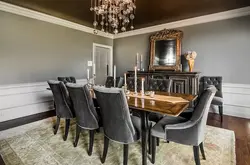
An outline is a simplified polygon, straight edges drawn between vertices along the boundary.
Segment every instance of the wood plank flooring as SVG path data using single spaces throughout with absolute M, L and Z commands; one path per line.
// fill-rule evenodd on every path
M 5 165 L 4 161 L 3 160 L 1 154 L 0 156 L 0 165 Z
M 224 115 L 223 122 L 223 123 L 221 126 L 220 117 L 218 114 L 214 114 L 210 113 L 208 117 L 208 119 L 207 124 L 213 126 L 217 127 L 221 127 L 225 129 L 233 130 L 235 132 L 236 140 L 236 157 L 237 165 L 250 165 L 250 119 L 245 119 L 236 117 L 228 116 Z

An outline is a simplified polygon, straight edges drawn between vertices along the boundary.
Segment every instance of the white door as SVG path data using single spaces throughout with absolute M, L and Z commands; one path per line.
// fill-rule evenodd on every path
M 96 67 L 92 69 L 95 70 L 95 81 L 94 83 L 98 85 L 105 85 L 105 83 L 107 76 L 111 76 L 112 74 L 113 55 L 113 50 L 112 46 L 102 45 L 93 43 L 93 67 Z

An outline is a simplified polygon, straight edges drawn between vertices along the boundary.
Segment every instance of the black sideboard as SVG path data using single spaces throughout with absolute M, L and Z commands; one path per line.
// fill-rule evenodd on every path
M 181 93 L 188 94 L 197 95 L 199 90 L 199 76 L 200 72 L 183 72 L 165 71 L 141 71 L 136 72 L 138 73 L 138 77 L 145 77 L 146 81 L 147 81 L 151 78 L 167 79 L 171 79 L 172 81 L 172 85 L 171 92 L 176 93 Z M 128 71 L 127 74 L 128 77 L 134 77 L 134 71 Z

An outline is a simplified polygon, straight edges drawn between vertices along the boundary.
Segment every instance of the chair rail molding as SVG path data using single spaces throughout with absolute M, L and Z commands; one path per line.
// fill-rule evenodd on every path
M 223 89 L 224 109 L 224 114 L 226 115 L 250 119 L 250 84 L 238 84 L 228 83 L 224 83 L 223 85 Z M 218 111 L 217 107 L 213 106 L 212 107 L 209 112 L 213 112 L 218 113 Z
M 54 109 L 53 98 L 52 92 L 46 89 L 50 86 L 45 82 L 38 82 L 36 83 L 26 83 L 22 84 L 6 85 L 1 85 L 0 88 L 0 122 L 6 121 L 18 118 L 36 114 L 52 110 Z M 79 79 L 81 80 L 77 80 L 77 83 L 82 84 L 86 84 L 88 80 L 84 79 Z
M 0 10 L 3 11 L 31 18 L 47 22 L 62 26 L 77 30 L 92 34 L 94 35 L 93 30 L 94 32 L 94 29 L 83 25 L 79 24 L 63 19 L 46 14 L 32 10 L 14 5 L 4 2 L 0 1 Z M 108 38 L 113 39 L 114 35 L 112 34 L 106 33 L 99 30 L 98 29 L 98 33 L 96 35 Z

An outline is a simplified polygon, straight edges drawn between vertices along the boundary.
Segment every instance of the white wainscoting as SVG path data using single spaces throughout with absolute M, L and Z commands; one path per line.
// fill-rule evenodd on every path
M 20 84 L 10 85 L 6 85 L 0 86 L 0 122 L 1 122 L 22 117 L 31 115 L 48 111 L 54 109 L 52 92 L 46 89 L 47 88 L 49 87 L 47 83 L 48 82 L 39 82 L 37 83 Z M 86 84 L 88 80 L 84 79 L 80 79 L 82 80 L 77 80 L 78 83 L 82 84 Z
M 228 115 L 233 116 L 239 117 L 246 118 L 250 119 L 250 85 L 246 84 L 238 84 L 224 83 L 223 85 L 223 89 L 224 107 L 224 114 Z M 218 113 L 218 108 L 213 106 L 211 109 L 211 113 L 212 112 Z
M 12 85 L 8 85 L 0 86 L 0 122 L 18 118 L 35 114 L 45 112 L 53 109 L 53 99 L 51 91 L 47 90 L 48 86 L 47 82 L 39 82 L 37 83 L 20 84 Z M 250 85 L 240 84 L 236 84 L 224 83 L 223 86 L 224 108 L 224 114 L 234 116 L 245 118 L 250 118 Z M 82 84 L 86 84 L 86 79 L 81 79 L 76 81 Z M 217 107 L 212 107 L 211 112 L 219 113 Z

